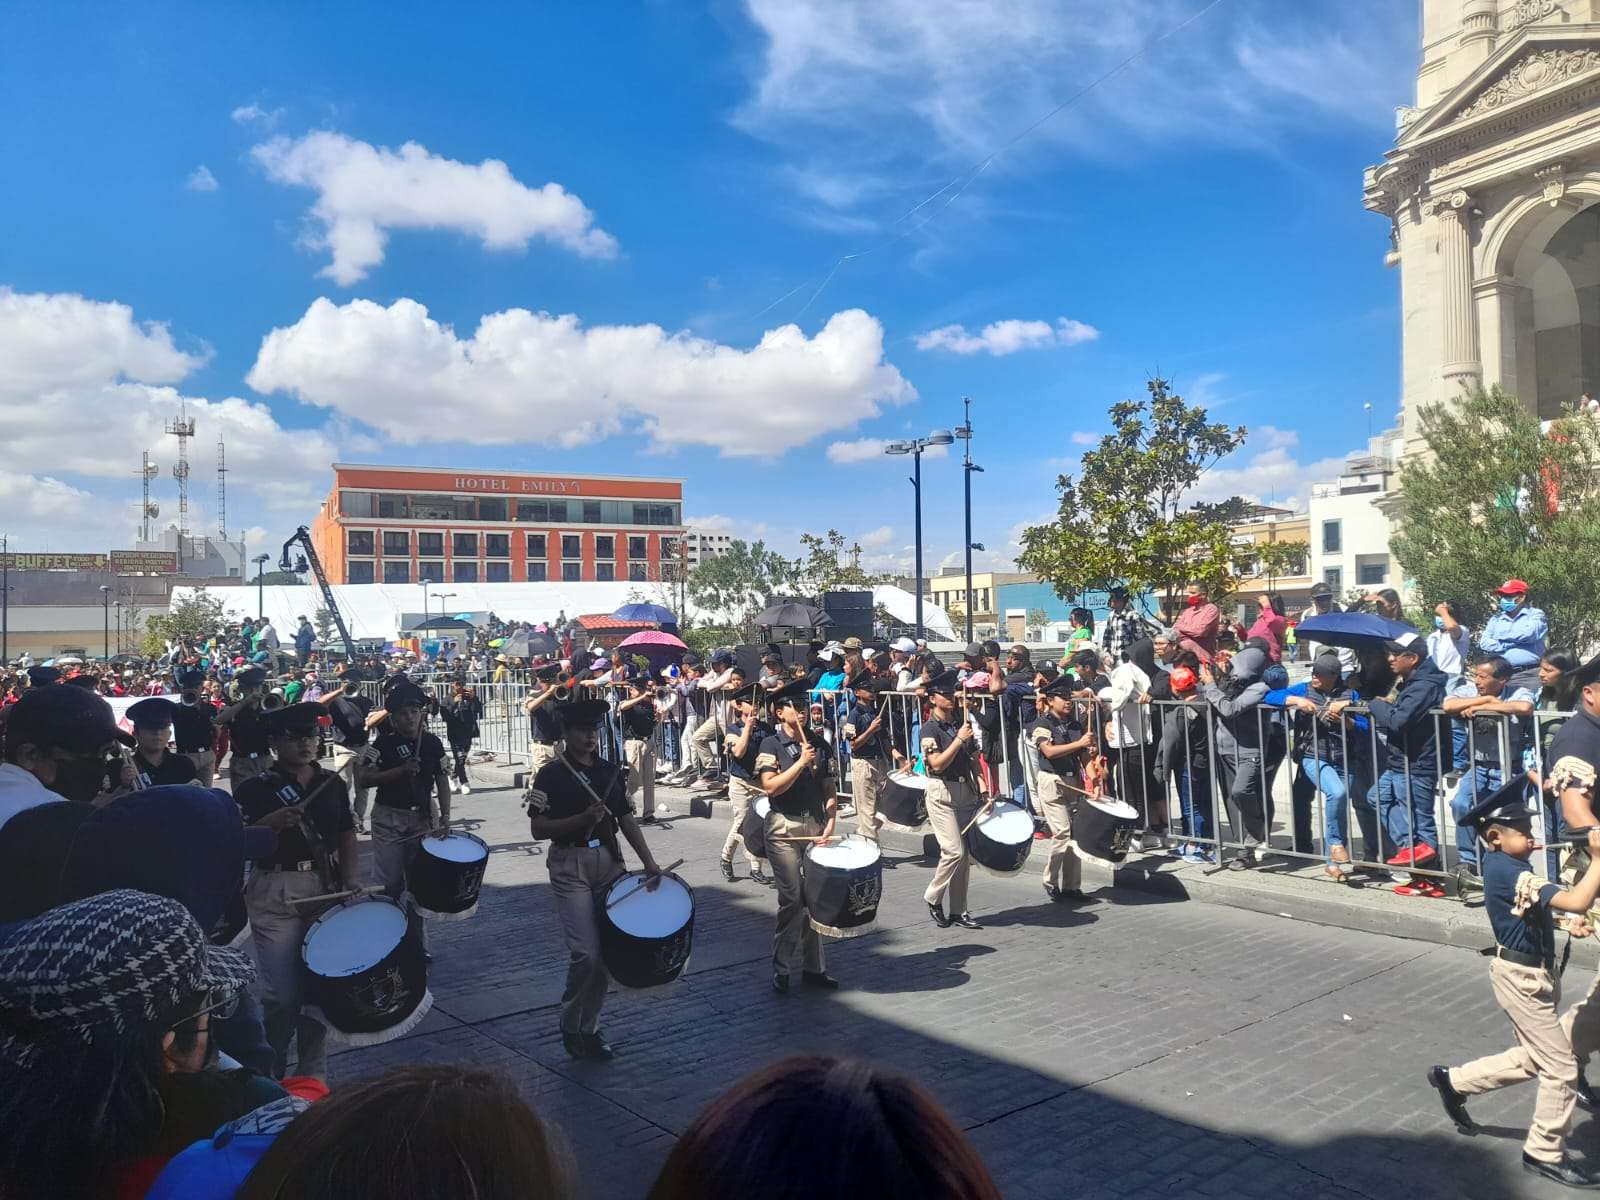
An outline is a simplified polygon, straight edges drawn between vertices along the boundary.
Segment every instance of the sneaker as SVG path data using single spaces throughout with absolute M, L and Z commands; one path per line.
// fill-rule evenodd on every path
M 1400 850 L 1393 856 L 1386 860 L 1386 864 L 1390 866 L 1408 866 L 1412 864 L 1414 847 L 1407 847 Z
M 1434 847 L 1425 843 L 1419 843 L 1412 848 L 1410 866 L 1420 866 L 1436 858 L 1437 852 Z
M 457 794 L 464 795 L 470 795 L 472 790 L 469 784 L 465 783 L 461 783 L 456 787 Z
M 1206 863 L 1212 861 L 1202 848 L 1191 843 L 1187 843 L 1179 849 L 1178 857 L 1181 861 L 1192 864 Z
M 1230 871 L 1239 872 L 1249 869 L 1250 864 L 1246 857 L 1241 856 L 1237 856 L 1228 860 L 1226 864 L 1226 869 Z
M 1408 882 L 1400 884 L 1394 887 L 1393 891 L 1398 895 L 1426 898 L 1441 899 L 1445 897 L 1445 892 L 1442 887 L 1430 880 L 1419 878 L 1414 878 Z

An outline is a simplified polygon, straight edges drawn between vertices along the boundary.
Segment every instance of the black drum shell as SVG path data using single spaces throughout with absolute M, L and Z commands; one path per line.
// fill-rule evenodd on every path
M 862 935 L 874 928 L 882 891 L 882 854 L 870 863 L 856 868 L 837 868 L 816 863 L 808 850 L 804 860 L 802 890 L 809 921 L 814 929 L 828 936 L 849 938 Z
M 1129 853 L 1132 836 L 1137 826 L 1137 815 L 1127 816 L 1113 812 L 1083 796 L 1074 796 L 1071 802 L 1072 840 L 1079 852 L 1087 856 L 1115 864 L 1123 862 Z
M 426 849 L 427 838 L 423 839 L 406 870 L 406 886 L 419 908 L 425 911 L 425 915 L 458 916 L 469 913 L 476 908 L 488 862 L 488 846 L 482 840 L 470 834 L 458 833 L 452 836 L 470 838 L 484 849 L 484 857 L 475 862 L 453 862 L 429 854 Z
M 605 897 L 612 890 L 609 886 L 597 901 L 597 921 L 602 961 L 611 977 L 623 986 L 639 989 L 659 986 L 676 981 L 687 967 L 692 950 L 695 913 L 694 891 L 680 877 L 667 872 L 665 877 L 676 880 L 688 890 L 690 901 L 689 920 L 676 933 L 662 938 L 639 937 L 625 932 L 612 921 L 605 908 Z M 643 879 L 643 872 L 629 872 L 618 879 Z
M 890 773 L 878 799 L 877 814 L 881 819 L 898 827 L 910 830 L 916 830 L 928 824 L 926 794 L 923 789 L 907 786 L 899 781 L 896 773 Z
M 401 941 L 380 961 L 364 971 L 349 976 L 329 977 L 317 974 L 306 964 L 305 949 L 321 924 L 346 905 L 340 905 L 321 915 L 308 929 L 302 944 L 301 966 L 308 983 L 308 1002 L 319 1008 L 333 1029 L 346 1034 L 379 1034 L 404 1024 L 427 997 L 427 965 L 422 943 L 420 918 L 413 913 L 407 914 L 407 931 Z M 348 903 L 395 903 L 384 898 L 370 897 Z

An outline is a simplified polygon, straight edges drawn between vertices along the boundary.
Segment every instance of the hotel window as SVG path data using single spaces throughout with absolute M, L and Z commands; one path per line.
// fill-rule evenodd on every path
M 432 583 L 442 583 L 445 579 L 445 564 L 441 561 L 420 561 L 418 565 L 417 577 L 419 583 L 425 580 Z
M 443 557 L 444 553 L 444 534 L 436 532 L 418 532 L 418 555 Z
M 679 539 L 674 538 L 662 537 L 660 548 L 660 556 L 663 561 L 676 560 L 680 557 L 681 551 Z
M 485 521 L 503 521 L 508 519 L 508 508 L 507 501 L 503 498 L 480 498 L 478 502 L 477 519 Z
M 528 559 L 547 559 L 547 539 L 545 534 L 528 534 L 526 541 L 526 555 Z
M 347 564 L 346 571 L 346 582 L 352 584 L 369 584 L 374 582 L 374 564 L 369 561 L 352 561 Z
M 543 582 L 547 580 L 547 563 L 542 560 L 539 561 L 529 561 L 526 565 L 527 580 L 531 582 Z
M 493 558 L 510 558 L 510 536 L 506 534 L 485 534 L 484 538 L 485 548 L 485 556 Z
M 392 519 L 409 517 L 410 513 L 409 497 L 403 494 L 381 494 L 376 497 L 377 517 Z
M 367 531 L 349 530 L 347 534 L 347 551 L 348 555 L 370 557 L 375 553 L 375 539 L 373 531 Z
M 597 501 L 583 501 L 582 506 L 583 513 L 582 520 L 586 523 L 600 523 L 602 519 L 601 512 L 601 503 Z
M 647 581 L 648 576 L 648 563 L 640 560 L 630 560 L 628 564 L 629 580 L 635 582 Z
M 408 498 L 412 518 L 426 521 L 457 520 L 458 512 L 458 503 L 453 497 L 433 495 L 416 495 Z M 464 505 L 470 505 L 472 501 L 460 501 Z
M 516 519 L 520 521 L 542 522 L 551 521 L 564 523 L 567 519 L 567 506 L 566 501 L 518 500 L 516 510 Z
M 632 523 L 636 525 L 677 525 L 677 506 L 670 504 L 637 504 L 632 504 L 633 516 Z
M 563 559 L 576 559 L 581 558 L 581 535 L 562 535 L 561 542 Z
M 579 562 L 563 562 L 562 567 L 562 581 L 581 581 L 581 576 L 582 564 Z
M 628 541 L 628 558 L 642 560 L 648 557 L 648 538 L 641 536 L 629 536 Z
M 410 557 L 410 534 L 406 531 L 383 531 L 383 553 L 385 557 Z
M 478 551 L 478 536 L 473 533 L 454 533 L 452 537 L 452 551 L 453 557 L 462 558 L 476 558 Z
M 615 559 L 615 538 L 611 535 L 596 535 L 595 540 L 595 559 L 610 560 Z
M 385 561 L 383 568 L 383 582 L 387 584 L 405 584 L 410 582 L 410 565 L 408 561 L 401 560 L 399 561 Z
M 453 565 L 453 582 L 462 583 L 478 583 L 478 563 L 467 561 L 455 561 Z
M 374 494 L 369 492 L 341 490 L 340 499 L 340 512 L 343 516 L 363 518 L 371 518 L 374 514 Z
M 485 569 L 486 583 L 510 582 L 510 563 L 503 561 L 486 562 Z
M 610 561 L 597 561 L 595 565 L 596 581 L 609 582 L 615 580 L 615 564 Z
M 1322 549 L 1324 554 L 1334 554 L 1341 553 L 1342 547 L 1341 524 L 1340 520 L 1327 520 L 1322 523 Z

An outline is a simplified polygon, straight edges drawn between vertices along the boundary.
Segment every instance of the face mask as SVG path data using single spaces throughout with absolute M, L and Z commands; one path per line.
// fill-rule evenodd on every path
M 1502 613 L 1509 614 L 1514 612 L 1518 606 L 1518 602 L 1515 597 L 1504 596 L 1499 599 L 1498 605 L 1499 609 Z
M 1444 622 L 1442 617 L 1435 616 L 1434 621 L 1434 628 L 1441 630 L 1444 628 Z
M 1187 598 L 1187 605 L 1191 608 L 1198 608 L 1204 601 L 1204 595 L 1192 595 Z

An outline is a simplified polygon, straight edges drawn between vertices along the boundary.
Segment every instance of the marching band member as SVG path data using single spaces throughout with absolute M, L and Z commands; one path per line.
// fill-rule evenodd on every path
M 542 690 L 524 700 L 523 707 L 530 719 L 530 755 L 529 778 L 534 778 L 545 765 L 555 760 L 560 752 L 561 730 L 555 702 L 558 688 L 559 667 L 551 667 L 537 673 Z
M 136 746 L 119 768 L 113 767 L 111 774 L 111 796 L 118 796 L 156 785 L 192 783 L 196 778 L 195 766 L 188 757 L 168 752 L 168 744 L 178 706 L 163 698 L 153 697 L 136 702 L 127 709 L 126 716 L 133 728 Z
M 728 712 L 727 756 L 729 775 L 729 796 L 732 810 L 729 828 L 720 856 L 722 875 L 728 882 L 734 882 L 733 855 L 736 844 L 743 842 L 741 830 L 752 805 L 764 795 L 755 773 L 757 758 L 762 744 L 772 731 L 759 717 L 756 697 L 760 689 L 758 684 L 750 684 L 731 695 Z M 772 884 L 772 879 L 762 871 L 761 861 L 745 848 L 751 879 L 762 884 Z
M 1052 835 L 1042 883 L 1051 902 L 1082 898 L 1082 862 L 1072 841 L 1072 827 L 1068 791 L 1078 785 L 1077 757 L 1094 743 L 1093 733 L 1086 731 L 1075 717 L 1072 695 L 1074 684 L 1070 677 L 1061 674 L 1041 689 L 1044 707 L 1026 731 L 1027 742 L 1036 750 L 1041 760 L 1038 778 L 1040 806 Z
M 653 687 L 649 676 L 641 674 L 628 682 L 632 695 L 618 705 L 617 711 L 624 730 L 624 752 L 629 771 L 628 784 L 628 797 L 631 804 L 637 794 L 642 794 L 642 817 L 654 820 L 655 810 L 654 790 L 655 782 L 654 730 L 656 718 Z
M 820 937 L 808 920 L 802 889 L 801 872 L 805 848 L 814 840 L 827 840 L 833 833 L 837 800 L 827 778 L 831 756 L 820 736 L 808 728 L 808 683 L 801 678 L 771 694 L 779 729 L 763 740 L 755 763 L 758 777 L 771 806 L 766 825 L 768 854 L 779 895 L 772 962 L 774 991 L 788 993 L 793 959 L 800 957 L 804 984 L 830 989 L 838 987 L 837 981 L 826 974 Z
M 617 832 L 627 839 L 649 877 L 647 891 L 658 888 L 661 872 L 633 816 L 621 768 L 598 757 L 600 725 L 609 711 L 604 700 L 584 700 L 563 704 L 558 712 L 566 734 L 563 754 L 540 769 L 528 794 L 531 837 L 552 842 L 546 861 L 570 958 L 560 1017 L 563 1048 L 574 1058 L 606 1061 L 614 1054 L 597 1025 L 610 980 L 600 952 L 597 905 L 611 883 L 624 872 Z
M 442 832 L 449 827 L 451 795 L 444 743 L 424 728 L 425 692 L 409 682 L 399 682 L 388 691 L 384 703 L 387 716 L 371 746 L 377 761 L 369 761 L 357 769 L 362 785 L 375 789 L 372 823 L 374 865 L 378 883 L 388 897 L 398 900 L 405 890 L 406 873 L 419 848 L 420 838 L 430 831 Z
M 842 737 L 848 741 L 851 758 L 852 801 L 854 806 L 856 831 L 876 843 L 882 822 L 877 815 L 878 802 L 887 784 L 887 736 L 883 712 L 877 709 L 877 691 L 873 676 L 863 669 L 847 684 L 854 695 L 854 701 L 841 727 Z
M 963 718 L 954 696 L 960 685 L 957 671 L 948 670 L 930 680 L 926 685 L 934 718 L 922 724 L 920 734 L 921 748 L 928 779 L 926 798 L 928 816 L 942 853 L 924 897 L 933 921 L 943 929 L 956 925 L 975 930 L 983 928 L 966 909 L 970 861 L 961 832 L 976 814 L 981 802 L 974 783 L 973 725 Z M 949 898 L 949 916 L 943 903 Z
M 293 901 L 355 887 L 359 858 L 348 792 L 340 776 L 323 770 L 317 762 L 321 705 L 306 702 L 270 711 L 261 719 L 274 757 L 269 768 L 239 783 L 233 790 L 245 822 L 278 831 L 276 850 L 253 863 L 244 894 L 261 984 L 266 1032 L 274 1057 L 274 1072 L 280 1078 L 286 1073 L 289 1039 L 298 1038 L 298 1074 L 326 1076 L 325 1026 L 301 1012 L 303 989 L 301 951 L 307 930 L 318 912 Z
M 246 667 L 235 674 L 233 683 L 240 698 L 217 713 L 216 723 L 228 727 L 230 734 L 230 781 L 236 784 L 272 770 L 268 735 L 263 712 L 267 673 L 262 667 Z
M 177 753 L 188 758 L 195 768 L 195 782 L 202 787 L 211 788 L 215 771 L 215 741 L 214 708 L 199 695 L 205 683 L 205 672 L 196 666 L 183 666 L 176 669 L 174 676 L 180 691 L 180 702 L 173 716 L 173 735 Z

